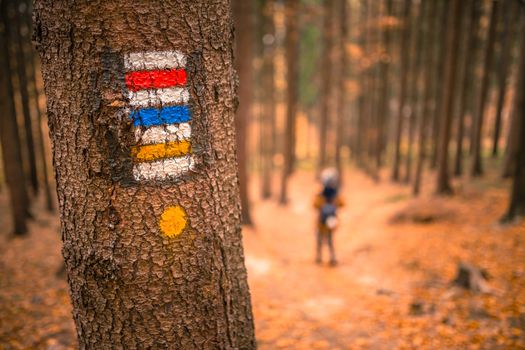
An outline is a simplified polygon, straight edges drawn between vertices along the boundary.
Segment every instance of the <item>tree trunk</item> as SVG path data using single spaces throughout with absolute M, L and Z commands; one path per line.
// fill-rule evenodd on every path
M 275 30 L 273 20 L 274 0 L 262 0 L 262 29 L 263 59 L 261 71 L 262 89 L 261 90 L 262 97 L 261 101 L 262 107 L 261 139 L 260 143 L 261 147 L 262 164 L 261 179 L 261 198 L 266 199 L 271 198 L 271 186 L 273 163 L 274 148 L 275 146 L 272 140 L 272 127 L 275 117 L 275 104 L 274 63 L 275 37 Z
M 425 37 L 423 31 L 426 7 L 428 5 L 428 1 L 422 1 L 419 7 L 419 11 L 416 11 L 417 19 L 414 27 L 415 31 L 413 39 L 413 44 L 411 78 L 411 94 L 410 98 L 411 104 L 410 108 L 408 149 L 407 152 L 405 167 L 404 181 L 407 185 L 412 179 L 412 169 L 413 147 L 417 123 L 421 110 L 419 105 L 420 87 L 421 61 L 422 48 Z
M 418 154 L 414 181 L 412 190 L 414 196 L 419 195 L 423 176 L 423 166 L 426 156 L 426 142 L 429 117 L 431 111 L 432 93 L 437 80 L 435 74 L 433 67 L 437 64 L 433 58 L 433 45 L 431 40 L 425 40 L 423 51 L 425 55 L 423 62 L 428 68 L 424 70 L 424 78 L 425 84 L 424 95 L 422 101 L 423 105 L 423 109 L 419 116 L 418 145 Z M 428 28 L 426 36 L 430 38 L 437 38 L 440 34 L 437 30 L 438 19 L 432 18 L 436 12 L 437 8 L 437 1 L 431 1 L 427 6 L 427 13 L 422 14 L 427 22 Z
M 467 38 L 467 46 L 462 65 L 462 83 L 461 92 L 459 97 L 458 108 L 459 113 L 457 120 L 458 124 L 456 136 L 455 162 L 454 167 L 454 176 L 460 176 L 463 171 L 463 151 L 465 128 L 465 117 L 467 112 L 468 102 L 468 98 L 471 93 L 474 77 L 474 65 L 473 63 L 475 55 L 477 38 L 476 38 L 479 26 L 480 5 L 479 1 L 469 1 L 467 6 L 470 6 L 470 11 L 469 22 L 467 26 L 468 33 Z
M 444 104 L 443 110 L 444 114 L 442 119 L 440 133 L 440 146 L 438 154 L 437 185 L 437 194 L 450 194 L 452 191 L 449 178 L 449 146 L 455 91 L 455 79 L 457 67 L 457 53 L 459 49 L 461 24 L 463 18 L 462 13 L 464 0 L 452 0 L 448 16 L 453 20 L 447 31 L 447 43 L 446 50 L 447 54 L 445 74 L 445 78 L 443 86 L 444 90 L 444 96 L 443 100 Z
M 235 148 L 235 91 L 231 10 L 229 1 L 184 0 L 167 4 L 157 1 L 137 3 L 122 0 L 81 2 L 73 6 L 62 1 L 40 0 L 35 3 L 35 37 L 41 57 L 53 147 L 66 267 L 80 349 L 255 349 L 254 329 L 241 240 L 241 217 Z
M 51 188 L 51 185 L 48 173 L 48 160 L 46 154 L 46 148 L 44 144 L 44 135 L 42 129 L 42 111 L 40 107 L 39 100 L 40 95 L 37 87 L 35 63 L 36 56 L 31 40 L 32 25 L 31 14 L 31 7 L 32 1 L 24 1 L 23 21 L 27 35 L 23 38 L 27 43 L 29 53 L 25 56 L 26 62 L 26 66 L 28 69 L 28 87 L 29 97 L 34 101 L 30 104 L 34 107 L 37 125 L 35 136 L 41 165 L 43 178 L 43 185 L 46 207 L 49 212 L 54 212 L 55 208 L 54 199 L 55 195 Z
M 281 177 L 281 188 L 279 200 L 279 204 L 286 204 L 288 200 L 288 179 L 293 167 L 295 142 L 295 123 L 297 110 L 298 92 L 298 66 L 299 34 L 297 26 L 297 14 L 298 0 L 289 0 L 286 4 L 286 45 L 287 85 L 287 102 L 286 119 L 284 137 L 284 147 L 283 152 L 284 160 Z
M 252 219 L 251 217 L 248 178 L 248 141 L 249 124 L 252 114 L 251 110 L 254 84 L 253 79 L 254 20 L 253 1 L 233 0 L 233 15 L 235 27 L 235 67 L 238 74 L 239 82 L 238 92 L 239 102 L 235 118 L 237 135 L 236 139 L 237 145 L 237 154 L 239 169 L 240 195 L 241 201 L 241 215 L 242 223 L 246 225 L 252 225 Z
M 343 179 L 343 169 L 341 152 L 344 144 L 344 134 L 347 125 L 346 108 L 346 81 L 347 63 L 346 44 L 348 31 L 347 28 L 347 7 L 346 0 L 339 0 L 339 43 L 340 65 L 338 81 L 339 85 L 339 91 L 337 105 L 337 120 L 336 139 L 335 160 L 340 179 Z
M 489 90 L 490 80 L 492 69 L 493 54 L 495 39 L 499 1 L 493 0 L 492 3 L 491 16 L 487 41 L 487 45 L 485 50 L 485 54 L 483 74 L 480 97 L 479 106 L 473 127 L 474 127 L 473 140 L 473 160 L 471 166 L 471 176 L 479 176 L 483 174 L 481 155 L 483 140 L 483 135 L 482 130 L 484 119 L 485 109 Z
M 29 176 L 30 184 L 34 194 L 37 194 L 39 190 L 35 147 L 33 135 L 33 127 L 29 104 L 28 83 L 26 68 L 25 63 L 26 62 L 24 48 L 24 43 L 22 35 L 22 22 L 21 15 L 19 10 L 18 1 L 14 1 L 12 10 L 13 12 L 13 21 L 12 23 L 15 41 L 14 49 L 16 61 L 18 86 L 20 94 L 24 124 L 24 132 L 27 151 L 29 169 Z M 11 0 L 3 0 L 8 2 Z
M 401 64 L 400 71 L 401 81 L 398 112 L 397 119 L 395 137 L 394 159 L 392 175 L 392 181 L 399 181 L 400 176 L 401 150 L 402 132 L 403 130 L 406 106 L 405 107 L 408 84 L 409 62 L 409 51 L 411 27 L 410 22 L 411 0 L 405 0 L 403 12 L 403 33 L 402 33 L 400 50 Z
M 439 138 L 441 127 L 441 118 L 443 114 L 443 100 L 444 84 L 439 82 L 444 80 L 438 78 L 444 77 L 446 67 L 445 66 L 445 61 L 448 54 L 446 50 L 447 40 L 447 35 L 442 35 L 439 49 L 437 52 L 438 57 L 437 74 L 438 80 L 435 91 L 434 100 L 435 107 L 433 112 L 431 133 L 432 145 L 430 160 L 430 168 L 433 169 L 436 167 L 437 163 L 439 147 Z M 443 2 L 441 16 L 441 26 L 440 30 L 442 33 L 446 33 L 447 29 L 450 25 L 448 14 L 451 0 L 444 0 Z
M 20 143 L 14 103 L 13 88 L 10 76 L 12 71 L 9 59 L 9 41 L 12 27 L 8 20 L 8 2 L 4 0 L 0 2 L 0 97 L 3 103 L 0 103 L 0 139 L 2 152 L 3 168 L 9 193 L 10 206 L 14 229 L 14 234 L 23 234 L 27 232 L 26 220 L 28 211 L 28 198 L 20 148 Z
M 514 11 L 514 1 L 505 1 L 502 8 L 503 24 L 503 30 L 500 41 L 501 43 L 501 48 L 500 61 L 498 67 L 498 93 L 493 138 L 492 156 L 494 157 L 498 156 L 501 131 L 502 118 L 502 114 L 506 93 L 508 71 L 509 71 L 511 51 L 513 39 L 513 31 L 511 31 L 511 27 L 516 21 L 516 16 L 519 15 L 519 11 Z
M 332 16 L 333 0 L 324 0 L 323 5 L 324 9 L 323 32 L 323 40 L 324 46 L 322 54 L 321 75 L 321 100 L 320 123 L 319 128 L 320 132 L 319 143 L 319 152 L 318 173 L 327 165 L 327 137 L 329 123 L 331 87 L 332 87 L 331 76 L 332 72 L 331 59 L 333 37 L 332 28 Z
M 525 96 L 525 34 L 525 20 L 522 19 L 520 60 L 517 83 L 516 94 L 516 106 L 514 117 L 520 121 L 517 124 L 518 129 L 516 146 L 514 176 L 509 207 L 507 213 L 504 218 L 506 222 L 525 215 Z M 525 5 L 521 4 L 521 8 L 522 18 L 525 13 Z
M 380 79 L 381 81 L 380 94 L 378 106 L 378 116 L 379 120 L 378 131 L 378 135 L 376 149 L 376 167 L 379 171 L 382 165 L 383 161 L 382 157 L 386 142 L 386 124 L 390 119 L 389 107 L 390 85 L 390 65 L 392 61 L 391 35 L 389 27 L 385 27 L 382 31 L 382 36 L 381 40 L 384 47 L 383 57 L 380 64 Z M 386 0 L 386 17 L 392 17 L 392 9 L 393 5 L 392 0 Z

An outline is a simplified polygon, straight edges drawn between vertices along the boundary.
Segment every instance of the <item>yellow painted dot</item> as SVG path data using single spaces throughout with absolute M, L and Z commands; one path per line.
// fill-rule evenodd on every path
M 187 224 L 187 216 L 185 210 L 180 206 L 172 206 L 165 209 L 161 216 L 159 223 L 160 229 L 164 235 L 170 238 L 173 238 L 181 234 L 185 228 Z

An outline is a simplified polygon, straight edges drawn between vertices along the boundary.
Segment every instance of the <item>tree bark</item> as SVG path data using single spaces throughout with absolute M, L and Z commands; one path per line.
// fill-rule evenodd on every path
M 323 40 L 324 46 L 322 54 L 321 75 L 321 106 L 319 132 L 319 150 L 318 173 L 325 167 L 327 166 L 327 136 L 330 119 L 330 94 L 332 85 L 331 78 L 332 71 L 331 62 L 331 57 L 333 41 L 332 24 L 332 18 L 333 0 L 324 0 L 323 3 L 324 10 L 323 29 Z
M 511 27 L 516 22 L 516 18 L 519 14 L 519 11 L 513 11 L 515 1 L 505 1 L 502 8 L 503 24 L 503 30 L 500 41 L 501 45 L 500 52 L 500 59 L 498 67 L 498 93 L 495 119 L 493 135 L 493 139 L 492 156 L 495 157 L 498 155 L 501 132 L 502 120 L 502 114 L 507 88 L 507 78 L 510 64 L 511 52 L 513 37 Z
M 516 218 L 525 216 L 525 96 L 525 34 L 525 20 L 522 18 L 521 33 L 521 50 L 516 92 L 516 108 L 514 117 L 518 119 L 517 125 L 518 129 L 516 144 L 515 161 L 514 175 L 513 184 L 511 190 L 511 196 L 508 210 L 503 220 L 507 222 Z M 522 17 L 525 14 L 525 4 L 521 4 L 521 9 Z
M 430 168 L 434 170 L 437 164 L 439 149 L 439 138 L 441 127 L 441 118 L 443 114 L 443 99 L 444 85 L 438 82 L 443 80 L 438 80 L 436 87 L 434 98 L 434 102 L 435 106 L 432 117 L 432 125 L 431 132 L 432 146 L 430 160 Z M 445 66 L 445 61 L 448 54 L 446 50 L 447 40 L 447 35 L 442 35 L 440 45 L 437 51 L 438 58 L 437 73 L 438 78 L 444 76 L 446 67 Z M 441 14 L 441 32 L 446 33 L 447 29 L 450 25 L 449 16 L 448 16 L 451 0 L 444 0 L 442 6 L 443 8 Z
M 406 98 L 408 85 L 409 59 L 409 50 L 411 27 L 410 22 L 411 0 L 405 0 L 403 11 L 403 31 L 401 39 L 400 53 L 401 61 L 400 73 L 401 79 L 399 102 L 395 135 L 394 161 L 393 165 L 392 178 L 393 181 L 399 181 L 400 177 L 401 149 L 401 142 L 404 123 Z
M 262 98 L 261 102 L 262 106 L 261 141 L 260 140 L 262 161 L 261 182 L 261 198 L 266 199 L 271 198 L 271 186 L 273 163 L 273 156 L 275 152 L 275 145 L 272 139 L 272 126 L 275 121 L 275 96 L 274 69 L 275 29 L 273 21 L 274 0 L 262 0 L 262 29 L 263 59 L 261 71 L 262 89 Z
M 0 2 L 0 97 L 2 101 L 0 104 L 0 139 L 2 152 L 3 168 L 5 174 L 7 187 L 9 191 L 10 206 L 14 229 L 14 234 L 25 234 L 27 230 L 28 197 L 25 177 L 20 150 L 20 143 L 14 103 L 13 88 L 10 76 L 12 72 L 9 57 L 9 50 L 12 27 L 8 18 L 9 6 L 8 1 L 4 0 Z
M 64 255 L 80 349 L 255 349 L 253 321 L 243 256 L 235 139 L 235 91 L 231 10 L 229 1 L 188 0 L 163 2 L 157 1 L 132 2 L 119 0 L 81 2 L 73 6 L 64 1 L 40 0 L 35 3 L 35 36 L 42 61 L 59 201 Z M 181 89 L 173 99 L 177 105 L 166 104 L 174 85 Z
M 347 118 L 346 115 L 346 82 L 347 64 L 348 58 L 346 52 L 346 43 L 348 34 L 347 23 L 348 20 L 347 15 L 347 7 L 346 0 L 339 0 L 339 43 L 340 65 L 338 81 L 339 85 L 339 91 L 337 105 L 337 121 L 336 138 L 335 161 L 337 170 L 338 170 L 340 179 L 343 179 L 343 170 L 341 150 L 344 144 L 344 133 L 346 129 Z
M 435 74 L 436 70 L 433 69 L 436 64 L 433 53 L 433 46 L 431 40 L 425 40 L 424 44 L 425 48 L 423 49 L 424 53 L 423 63 L 425 63 L 428 68 L 424 70 L 424 76 L 425 86 L 423 100 L 422 99 L 423 107 L 422 113 L 419 116 L 418 145 L 418 151 L 415 175 L 412 191 L 414 196 L 419 195 L 423 176 L 423 166 L 427 153 L 426 146 L 429 117 L 431 111 L 432 93 L 437 80 Z M 438 37 L 440 33 L 437 32 L 438 18 L 432 18 L 436 12 L 437 6 L 437 2 L 431 0 L 427 7 L 427 14 L 423 14 L 428 26 L 427 37 L 432 38 Z
M 485 109 L 489 90 L 490 80 L 492 69 L 493 54 L 495 39 L 499 1 L 493 0 L 492 3 L 491 16 L 484 61 L 483 75 L 481 85 L 481 90 L 478 111 L 474 122 L 473 145 L 473 160 L 471 166 L 471 176 L 479 176 L 483 174 L 481 155 L 483 140 L 482 141 L 483 135 L 482 130 L 484 121 Z
M 286 47 L 287 85 L 287 105 L 285 125 L 283 156 L 284 160 L 281 177 L 281 185 L 279 201 L 280 204 L 286 204 L 288 200 L 288 179 L 293 169 L 295 142 L 295 123 L 297 110 L 298 94 L 298 82 L 299 36 L 297 19 L 299 0 L 290 0 L 286 2 Z
M 414 37 L 412 38 L 413 42 L 412 62 L 411 66 L 412 68 L 410 74 L 411 74 L 410 113 L 408 129 L 408 147 L 405 166 L 404 182 L 407 184 L 412 180 L 412 169 L 413 147 L 417 123 L 421 110 L 419 105 L 420 87 L 421 61 L 422 49 L 424 37 L 423 30 L 425 17 L 425 7 L 428 6 L 428 1 L 422 1 L 419 6 L 419 11 L 416 11 L 417 18 L 416 20 Z
M 376 168 L 379 170 L 383 164 L 383 154 L 385 147 L 387 136 L 385 131 L 386 129 L 386 124 L 390 119 L 389 104 L 390 90 L 390 65 L 392 61 L 391 35 L 389 26 L 387 26 L 382 30 L 381 37 L 384 48 L 383 56 L 380 65 L 380 76 L 381 81 L 380 94 L 378 106 L 378 116 L 379 120 L 377 144 L 376 149 Z M 385 7 L 387 17 L 391 17 L 393 4 L 392 0 L 386 0 Z
M 461 92 L 459 97 L 458 108 L 459 114 L 457 119 L 458 127 L 457 126 L 455 155 L 454 172 L 454 176 L 460 176 L 463 171 L 463 160 L 465 125 L 465 119 L 469 103 L 468 102 L 468 98 L 471 94 L 474 76 L 474 66 L 473 62 L 475 57 L 475 53 L 477 44 L 477 38 L 476 38 L 479 26 L 480 4 L 478 1 L 471 1 L 467 3 L 470 8 L 469 22 L 467 26 L 468 31 L 466 52 L 463 59 L 462 68 L 462 83 Z
M 239 167 L 240 196 L 241 200 L 241 213 L 242 223 L 246 225 L 253 225 L 250 208 L 248 165 L 248 146 L 247 142 L 249 130 L 249 125 L 252 113 L 251 110 L 254 84 L 253 79 L 254 23 L 253 1 L 237 0 L 233 0 L 233 14 L 236 31 L 235 32 L 235 68 L 238 73 L 239 83 L 238 93 L 239 103 L 236 114 L 237 148 L 237 155 Z
M 439 194 L 448 194 L 452 193 L 452 189 L 449 178 L 449 146 L 455 91 L 455 79 L 457 67 L 457 54 L 459 47 L 459 40 L 463 17 L 462 13 L 464 2 L 463 0 L 452 0 L 449 12 L 449 17 L 453 20 L 447 32 L 447 43 L 446 50 L 447 54 L 445 74 L 445 78 L 443 86 L 444 90 L 444 105 L 443 110 L 444 114 L 442 118 L 440 133 L 440 146 L 438 154 L 437 185 L 436 192 Z
M 24 43 L 22 35 L 22 21 L 17 0 L 12 5 L 13 20 L 12 24 L 13 28 L 15 42 L 14 49 L 16 61 L 18 87 L 20 95 L 24 125 L 25 144 L 27 151 L 29 169 L 29 176 L 30 184 L 34 194 L 37 194 L 39 190 L 38 175 L 37 170 L 35 146 L 33 134 L 33 127 L 29 104 L 28 81 L 25 63 L 26 63 L 24 48 Z

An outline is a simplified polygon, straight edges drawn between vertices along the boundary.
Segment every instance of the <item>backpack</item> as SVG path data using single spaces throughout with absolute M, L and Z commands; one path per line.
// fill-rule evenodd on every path
M 336 218 L 336 206 L 332 203 L 325 203 L 321 208 L 321 223 L 325 225 L 326 225 L 328 220 L 332 217 Z

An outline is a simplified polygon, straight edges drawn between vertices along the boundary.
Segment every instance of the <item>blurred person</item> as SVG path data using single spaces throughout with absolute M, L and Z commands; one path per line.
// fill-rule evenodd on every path
M 321 193 L 317 194 L 314 201 L 314 207 L 318 210 L 317 229 L 316 263 L 322 263 L 322 252 L 324 244 L 328 246 L 330 257 L 329 263 L 334 267 L 337 263 L 335 252 L 333 235 L 338 225 L 337 213 L 337 209 L 343 206 L 343 201 L 339 193 L 339 175 L 337 170 L 333 168 L 327 168 L 322 171 L 321 176 L 321 182 L 323 187 Z

